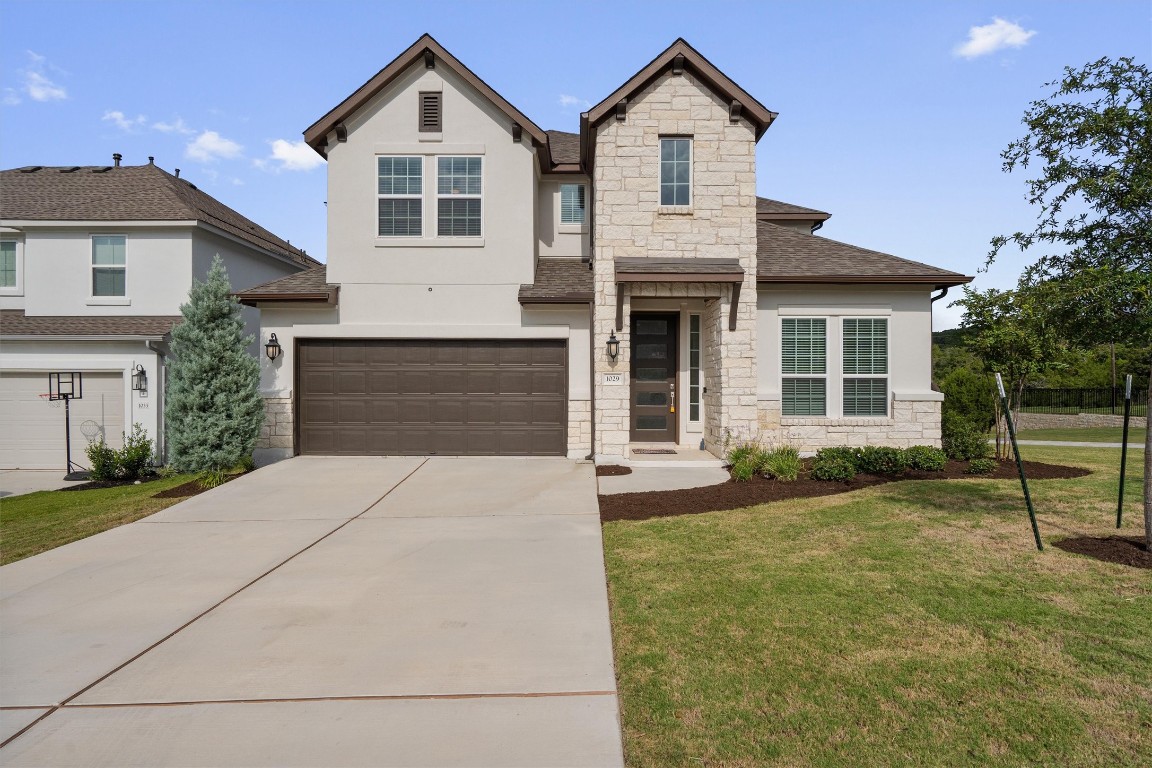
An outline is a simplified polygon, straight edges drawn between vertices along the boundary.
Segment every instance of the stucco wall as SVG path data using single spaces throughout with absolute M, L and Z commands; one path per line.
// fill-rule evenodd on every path
M 584 257 L 588 255 L 588 221 L 591 212 L 586 209 L 586 220 L 584 225 L 568 224 L 561 224 L 561 184 L 583 184 L 589 189 L 587 177 L 574 175 L 570 176 L 549 175 L 542 177 L 539 183 L 537 209 L 537 230 L 539 234 L 538 253 L 542 256 L 561 256 Z M 586 206 L 590 206 L 590 198 L 586 195 Z
M 347 142 L 331 142 L 328 151 L 328 281 L 342 285 L 341 308 L 345 322 L 412 323 L 441 323 L 446 313 L 463 313 L 479 324 L 514 322 L 518 310 L 513 288 L 533 280 L 536 237 L 534 225 L 537 201 L 535 153 L 527 136 L 520 144 L 512 141 L 511 120 L 443 66 L 428 70 L 419 62 L 348 120 Z M 436 159 L 438 155 L 477 155 L 482 157 L 482 236 L 478 238 L 436 238 Z M 423 238 L 377 238 L 377 157 L 383 155 L 423 156 Z M 440 91 L 443 95 L 443 133 L 422 135 L 417 129 L 419 92 Z M 428 293 L 418 301 L 411 294 Z
M 756 374 L 753 352 L 756 338 L 755 269 L 755 133 L 747 121 L 730 122 L 728 106 L 687 72 L 677 77 L 667 72 L 630 100 L 624 122 L 611 117 L 596 128 L 594 183 L 594 279 L 596 295 L 595 348 L 597 381 L 597 454 L 621 457 L 628 443 L 628 388 L 629 330 L 627 301 L 624 328 L 615 333 L 621 342 L 620 359 L 609 361 L 603 347 L 614 327 L 616 306 L 615 259 L 623 257 L 736 258 L 744 268 L 745 278 L 738 302 L 736 331 L 729 331 L 728 318 L 733 292 L 729 286 L 721 287 L 705 315 L 705 357 L 715 363 L 705 376 L 709 390 L 705 398 L 705 442 L 710 451 L 720 454 L 725 431 L 748 435 L 757 429 Z M 692 205 L 686 208 L 664 208 L 659 205 L 659 156 L 661 136 L 692 136 Z M 603 373 L 623 372 L 626 385 L 603 386 Z M 628 292 L 642 295 L 648 288 L 634 285 Z M 663 289 L 688 292 L 686 287 L 668 288 Z
M 924 287 L 876 286 L 810 286 L 761 288 L 757 300 L 758 438 L 770 442 L 786 441 L 805 451 L 831 445 L 939 445 L 941 394 L 931 390 L 931 313 L 930 290 Z M 846 317 L 882 317 L 889 320 L 888 417 L 842 417 L 842 319 Z M 827 317 L 827 414 L 824 418 L 781 416 L 781 359 L 780 355 L 781 317 Z

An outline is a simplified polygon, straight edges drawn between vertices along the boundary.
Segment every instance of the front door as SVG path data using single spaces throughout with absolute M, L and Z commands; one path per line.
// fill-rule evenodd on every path
M 677 442 L 676 388 L 677 362 L 677 336 L 678 314 L 637 314 L 631 315 L 631 344 L 632 348 L 630 372 L 631 379 L 630 438 L 633 442 Z

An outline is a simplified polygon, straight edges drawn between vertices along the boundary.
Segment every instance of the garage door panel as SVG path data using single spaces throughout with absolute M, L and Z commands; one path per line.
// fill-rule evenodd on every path
M 566 449 L 567 405 L 566 343 L 561 340 L 302 340 L 300 359 L 301 404 L 300 453 L 347 455 L 434 454 L 451 455 L 563 455 Z M 333 350 L 331 356 L 315 352 L 320 349 Z
M 0 375 L 0 468 L 47 469 L 64 469 L 66 462 L 64 412 L 64 402 L 52 402 L 41 396 L 48 394 L 48 372 L 22 372 L 2 371 Z M 124 431 L 125 383 L 121 372 L 83 372 L 83 398 L 71 402 L 71 436 L 73 461 L 87 466 L 85 452 L 88 442 L 85 431 L 95 435 L 95 441 L 102 436 L 108 445 L 115 448 L 122 447 L 122 435 Z

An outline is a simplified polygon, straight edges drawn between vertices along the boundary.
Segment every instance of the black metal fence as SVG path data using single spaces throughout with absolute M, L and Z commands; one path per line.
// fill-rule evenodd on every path
M 1122 415 L 1124 406 L 1124 388 L 1027 388 L 1023 390 L 1021 410 L 1034 413 L 1070 414 L 1082 413 Z M 1148 389 L 1139 390 L 1134 387 L 1132 393 L 1132 415 L 1145 415 L 1148 403 Z

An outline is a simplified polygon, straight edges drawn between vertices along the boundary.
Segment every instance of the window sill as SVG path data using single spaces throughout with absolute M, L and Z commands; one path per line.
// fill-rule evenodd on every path
M 895 423 L 891 417 L 887 416 L 865 417 L 824 417 L 812 416 L 808 417 L 790 416 L 782 416 L 780 422 L 781 426 L 882 426 L 891 425 Z
M 586 224 L 560 224 L 557 231 L 561 234 L 583 234 L 588 232 L 588 228 Z
M 375 242 L 375 247 L 442 248 L 469 247 L 482 247 L 486 244 L 484 238 L 419 238 L 413 237 L 409 238 L 399 237 L 376 237 Z
M 126 297 L 91 297 L 85 302 L 89 306 L 131 306 L 131 299 Z
M 19 288 L 0 288 L 0 297 L 22 297 L 24 294 L 23 290 Z
M 672 206 L 660 205 L 657 209 L 657 216 L 693 216 L 693 208 L 691 205 L 685 206 Z

